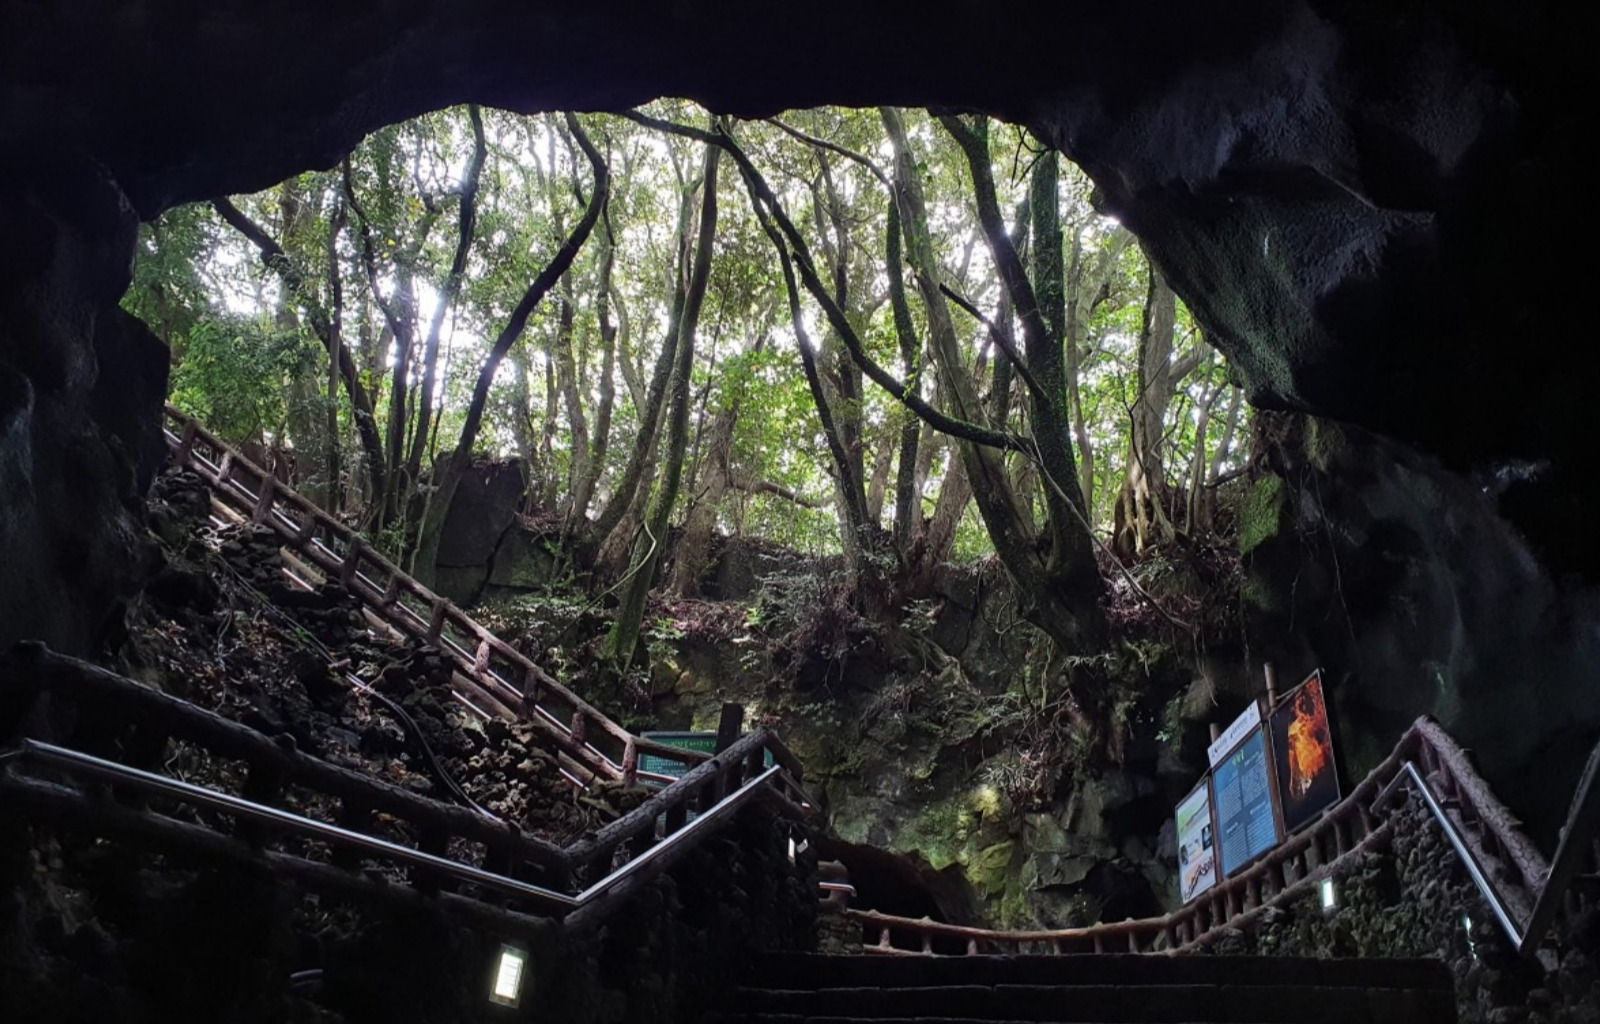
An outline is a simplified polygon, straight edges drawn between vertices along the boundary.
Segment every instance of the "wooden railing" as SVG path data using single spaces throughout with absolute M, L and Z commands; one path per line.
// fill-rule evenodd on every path
M 594 779 L 634 779 L 640 754 L 649 754 L 691 767 L 708 759 L 709 754 L 664 745 L 633 734 L 600 712 L 446 599 L 422 585 L 374 549 L 361 536 L 289 488 L 186 415 L 168 405 L 165 436 L 178 464 L 199 474 L 212 489 L 216 499 L 240 517 L 274 530 L 294 557 L 330 580 L 337 580 L 361 600 L 371 615 L 399 635 L 438 647 L 454 664 L 455 696 L 485 717 L 492 714 L 528 720 L 558 753 L 567 772 L 582 784 Z M 643 776 L 667 784 L 672 776 Z
M 527 927 L 525 914 L 596 919 L 667 867 L 703 833 L 756 799 L 764 801 L 782 817 L 801 824 L 813 811 L 798 781 L 802 767 L 774 734 L 762 729 L 747 735 L 593 835 L 562 848 L 494 819 L 308 756 L 285 742 L 111 672 L 31 644 L 20 646 L 0 671 L 0 804 L 37 821 L 123 837 L 167 852 L 186 851 L 202 859 L 264 861 L 280 875 L 315 890 L 378 901 L 431 899 L 470 918 L 504 927 Z M 174 741 L 245 769 L 236 794 L 204 787 L 151 770 L 167 763 Z M 150 801 L 182 803 L 233 820 L 231 831 L 154 810 Z M 365 859 L 377 859 L 407 873 L 408 887 L 376 883 L 360 869 Z M 291 793 L 302 806 L 294 811 L 283 806 Z
M 1503 906 L 1517 923 L 1511 937 L 1527 952 L 1538 947 L 1557 915 L 1577 912 L 1581 897 L 1568 889 L 1472 766 L 1468 757 L 1433 720 L 1424 716 L 1404 734 L 1394 751 L 1347 796 L 1306 828 L 1183 908 L 1165 916 L 1055 930 L 1007 931 L 966 927 L 854 909 L 844 912 L 876 940 L 863 942 L 864 953 L 895 955 L 1116 952 L 1172 953 L 1210 944 L 1236 929 L 1248 928 L 1269 909 L 1306 896 L 1323 879 L 1336 874 L 1341 861 L 1379 846 L 1390 838 L 1392 826 L 1382 818 L 1382 806 L 1407 779 L 1425 780 L 1427 790 L 1445 794 L 1436 804 L 1441 823 L 1475 869 L 1491 905 Z M 1591 760 L 1562 846 L 1600 856 L 1594 842 L 1595 762 Z M 1563 878 L 1578 877 L 1580 867 L 1563 868 Z

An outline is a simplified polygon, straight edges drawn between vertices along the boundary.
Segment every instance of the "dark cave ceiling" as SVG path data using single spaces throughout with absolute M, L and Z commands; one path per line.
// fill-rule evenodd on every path
M 748 116 L 817 103 L 930 105 L 982 110 L 1028 125 L 1081 163 L 1098 184 L 1102 204 L 1136 231 L 1237 369 L 1256 403 L 1348 419 L 1434 452 L 1459 469 L 1485 471 L 1516 458 L 1545 468 L 1506 493 L 1503 507 L 1557 567 L 1595 577 L 1600 558 L 1582 539 L 1581 525 L 1600 504 L 1585 415 L 1600 357 L 1583 336 L 1581 262 L 1560 257 L 1557 230 L 1582 221 L 1577 151 L 1582 36 L 1555 3 L 1322 2 L 1028 3 L 1005 0 L 930 6 L 903 2 L 682 0 L 601 4 L 515 0 L 376 0 L 368 3 L 106 0 L 96 3 L 7 3 L 0 16 L 0 173 L 41 155 L 99 162 L 143 218 L 181 202 L 261 188 L 301 169 L 329 166 L 373 127 L 464 100 L 517 109 L 621 109 L 665 94 L 691 97 L 719 111 Z

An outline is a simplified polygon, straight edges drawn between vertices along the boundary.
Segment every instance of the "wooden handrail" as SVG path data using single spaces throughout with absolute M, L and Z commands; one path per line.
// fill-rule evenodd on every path
M 536 866 L 561 879 L 570 874 L 570 860 L 561 848 L 500 821 L 461 807 L 428 798 L 369 775 L 323 761 L 235 721 L 89 663 L 55 653 L 36 643 L 23 643 L 9 663 L 15 674 L 1 684 L 24 692 L 49 693 L 84 704 L 124 709 L 126 719 L 165 737 L 185 741 L 219 756 L 279 772 L 283 783 L 298 785 L 407 821 L 420 828 L 437 828 Z
M 1038 946 L 1059 953 L 1083 944 L 1100 953 L 1120 942 L 1130 952 L 1175 952 L 1209 943 L 1260 918 L 1266 909 L 1299 898 L 1321 879 L 1332 875 L 1340 863 L 1374 850 L 1392 836 L 1390 825 L 1376 822 L 1377 806 L 1393 785 L 1409 775 L 1422 779 L 1411 764 L 1416 758 L 1445 783 L 1471 814 L 1472 822 L 1515 870 L 1517 887 L 1485 895 L 1511 906 L 1528 928 L 1508 927 L 1512 940 L 1525 952 L 1534 952 L 1559 909 L 1567 887 L 1600 826 L 1600 747 L 1590 761 L 1573 807 L 1558 859 L 1563 874 L 1554 873 L 1513 816 L 1494 795 L 1458 744 L 1433 720 L 1425 715 L 1403 734 L 1392 753 L 1344 798 L 1302 831 L 1184 907 L 1164 916 L 1052 930 L 1012 931 L 968 927 L 857 910 L 845 910 L 846 916 L 877 932 L 877 942 L 863 942 L 864 952 L 893 955 L 927 955 L 934 937 L 963 941 L 966 952 Z M 1458 815 L 1448 825 L 1469 844 L 1474 841 Z M 894 946 L 893 935 L 906 933 L 922 951 Z M 1477 862 L 1483 859 L 1482 849 L 1467 854 Z
M 373 548 L 357 534 L 208 431 L 197 420 L 168 405 L 164 413 L 172 428 L 164 433 L 177 460 L 204 478 L 218 497 L 248 520 L 270 527 L 284 539 L 287 546 L 330 579 L 339 579 L 370 611 L 401 633 L 438 647 L 455 663 L 456 671 L 497 704 L 523 710 L 526 718 L 558 749 L 594 775 L 611 779 L 623 778 L 627 748 L 691 766 L 707 761 L 708 753 L 672 747 L 635 736 L 551 677 L 548 673 L 447 600 L 421 584 Z M 595 746 L 597 739 L 613 749 L 614 755 Z M 410 606 L 409 600 L 420 602 L 421 609 Z M 200 450 L 208 447 L 214 459 Z

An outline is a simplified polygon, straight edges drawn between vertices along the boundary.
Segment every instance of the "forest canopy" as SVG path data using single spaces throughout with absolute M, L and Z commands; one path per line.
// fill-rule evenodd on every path
M 1125 563 L 1212 528 L 1218 486 L 1240 471 L 1247 410 L 1225 364 L 1125 227 L 1096 211 L 1090 181 L 1019 127 L 982 118 L 890 109 L 809 109 L 762 121 L 727 121 L 684 102 L 664 101 L 632 113 L 522 116 L 474 106 L 440 111 L 373 133 L 332 169 L 303 174 L 262 192 L 174 209 L 144 228 L 128 307 L 172 345 L 172 402 L 250 450 L 428 581 L 438 532 L 461 474 L 478 459 L 518 459 L 525 477 L 524 514 L 558 528 L 580 564 L 623 591 L 620 626 L 651 582 L 693 594 L 719 531 L 843 558 L 858 575 L 904 579 L 937 565 L 995 554 L 1032 601 L 1026 616 L 1065 648 L 1101 645 L 1099 563 L 1112 551 Z M 681 530 L 666 576 L 660 538 Z

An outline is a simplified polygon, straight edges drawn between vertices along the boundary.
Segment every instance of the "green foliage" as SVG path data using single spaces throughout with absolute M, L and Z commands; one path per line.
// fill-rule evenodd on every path
M 822 664 L 825 678 L 832 680 L 852 655 L 873 642 L 882 626 L 862 616 L 855 606 L 855 577 L 843 568 L 828 570 L 807 563 L 793 569 L 764 574 L 756 602 L 756 612 L 770 641 L 774 662 L 786 671 L 792 682 L 809 661 Z
M 181 409 L 197 416 L 224 439 L 239 441 L 282 437 L 282 427 L 289 413 L 288 383 L 313 369 L 317 356 L 298 333 L 266 330 L 244 319 L 203 320 L 190 327 L 181 349 L 175 350 L 170 400 Z
M 174 209 L 144 230 L 127 305 L 174 345 L 173 400 L 231 439 L 266 438 L 306 453 L 326 446 L 327 358 L 313 329 L 315 311 L 334 321 L 385 442 L 408 448 L 417 426 L 421 336 L 398 383 L 406 414 L 396 417 L 394 312 L 409 315 L 420 336 L 435 315 L 442 317 L 436 417 L 422 446 L 430 456 L 458 434 L 482 358 L 527 286 L 577 219 L 592 180 L 560 117 L 483 110 L 487 154 L 477 197 L 475 238 L 460 296 L 448 309 L 435 308 L 455 247 L 464 168 L 474 143 L 467 110 L 455 107 L 381 129 L 357 145 L 344 169 L 307 173 L 234 203 L 279 242 L 304 279 L 295 295 L 262 262 L 256 246 L 202 205 Z M 679 210 L 696 210 L 697 144 L 609 115 L 584 115 L 583 123 L 609 161 L 614 181 L 606 222 L 615 243 L 610 291 L 601 302 L 601 246 L 590 243 L 533 316 L 490 388 L 482 455 L 522 458 L 531 470 L 528 503 L 557 522 L 574 489 L 580 420 L 596 449 L 601 393 L 614 394 L 609 442 L 600 461 L 596 503 L 619 489 L 632 438 L 640 433 L 644 388 L 666 335 L 681 252 Z M 684 494 L 699 493 L 716 416 L 738 409 L 726 468 L 733 483 L 715 512 L 718 529 L 825 556 L 845 551 L 838 489 L 815 401 L 804 377 L 779 264 L 738 173 L 723 175 L 715 252 L 691 382 L 693 420 Z M 1068 258 L 1066 297 L 1081 323 L 1073 384 L 1093 457 L 1091 525 L 1105 533 L 1128 462 L 1130 408 L 1139 396 L 1138 349 L 1151 269 L 1123 226 L 1094 210 L 1088 177 L 1064 166 L 1057 193 Z M 798 227 L 870 355 L 904 378 L 888 290 L 886 258 L 888 193 L 870 169 L 764 122 L 733 122 L 732 130 Z M 952 137 L 924 111 L 903 117 L 926 195 L 940 278 L 990 319 L 1003 309 L 1001 283 L 980 231 L 970 168 Z M 1242 432 L 1222 414 L 1237 389 L 1181 305 L 1172 362 L 1186 369 L 1165 412 L 1163 447 L 1167 475 L 1176 490 L 1237 466 Z M 877 483 L 875 527 L 891 527 L 901 431 L 911 417 L 899 398 L 860 378 L 816 304 L 806 295 L 800 305 L 832 409 L 850 425 L 862 476 Z M 855 617 L 855 583 L 842 571 L 768 580 L 751 622 L 797 652 L 836 665 L 873 631 Z M 877 111 L 825 108 L 785 113 L 785 123 L 887 168 L 891 149 Z M 1014 219 L 1029 188 L 1023 130 L 996 123 L 987 126 L 1000 210 Z M 982 320 L 956 312 L 960 357 L 980 393 L 994 386 L 999 355 Z M 353 496 L 370 470 L 347 393 L 340 391 L 336 430 Z M 995 546 L 970 501 L 956 521 L 951 558 L 961 563 L 991 556 Z M 920 519 L 937 509 L 949 464 L 942 447 L 920 475 L 912 506 Z M 1044 515 L 1046 491 L 1026 459 L 1008 455 L 1005 469 L 1036 520 Z M 926 367 L 905 391 L 948 410 L 948 388 Z M 646 112 L 682 123 L 704 123 L 705 113 L 686 101 L 661 101 Z M 388 523 L 379 546 L 397 556 L 414 536 L 403 523 Z M 1019 383 L 1004 429 L 1032 430 Z M 616 334 L 612 372 L 604 376 L 602 305 Z M 918 339 L 926 346 L 929 317 L 914 288 L 910 314 Z M 872 570 L 888 578 L 901 568 L 891 552 Z M 557 374 L 571 364 L 573 399 L 562 393 Z M 1033 701 L 1049 706 L 1051 688 L 1037 678 Z M 570 336 L 562 335 L 562 303 L 571 304 Z

